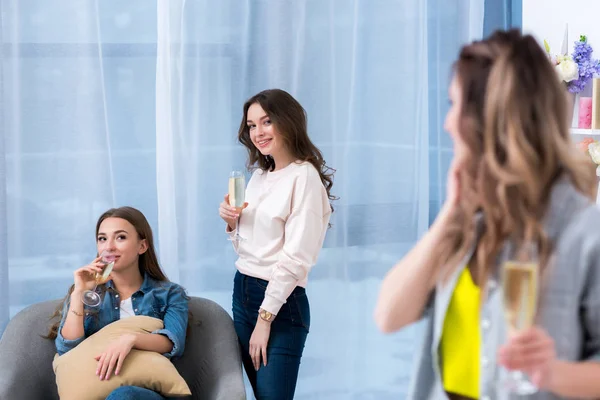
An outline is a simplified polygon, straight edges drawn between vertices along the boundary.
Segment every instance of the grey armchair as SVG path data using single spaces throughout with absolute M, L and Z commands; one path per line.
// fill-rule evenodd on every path
M 222 307 L 212 301 L 192 296 L 189 307 L 193 317 L 190 333 L 187 338 L 184 356 L 173 361 L 175 366 L 192 391 L 192 396 L 185 399 L 242 400 L 246 398 L 242 372 L 240 351 L 232 320 Z M 48 332 L 49 317 L 60 303 L 60 299 L 32 305 L 18 313 L 9 323 L 0 341 L 0 400 L 59 400 L 52 363 L 55 352 L 54 342 L 40 337 Z

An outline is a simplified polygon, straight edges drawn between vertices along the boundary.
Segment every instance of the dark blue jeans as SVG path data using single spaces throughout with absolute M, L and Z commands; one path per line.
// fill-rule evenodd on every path
M 259 308 L 264 298 L 267 281 L 247 276 L 237 272 L 234 279 L 233 306 L 234 325 L 241 345 L 243 364 L 257 400 L 293 400 L 301 359 L 310 324 L 310 312 L 308 299 L 304 288 L 296 287 L 283 306 L 272 323 L 270 336 L 267 349 L 267 367 L 262 364 L 257 372 L 254 368 L 249 353 L 249 342 L 257 321 Z
M 164 400 L 165 398 L 160 394 L 151 390 L 139 387 L 133 386 L 123 386 L 116 389 L 110 393 L 106 400 Z

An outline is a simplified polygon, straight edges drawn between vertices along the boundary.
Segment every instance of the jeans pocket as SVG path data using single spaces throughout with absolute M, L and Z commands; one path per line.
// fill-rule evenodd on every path
M 266 290 L 268 283 L 269 282 L 258 278 L 252 278 L 252 279 L 258 288 L 262 289 L 264 291 Z
M 303 293 L 294 294 L 293 297 L 295 307 L 298 315 L 298 319 L 301 324 L 308 332 L 310 329 L 310 308 L 307 296 L 305 292 L 301 292 Z

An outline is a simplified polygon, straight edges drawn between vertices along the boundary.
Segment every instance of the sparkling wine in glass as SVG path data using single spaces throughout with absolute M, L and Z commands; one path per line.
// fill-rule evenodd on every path
M 532 243 L 525 243 L 519 249 L 513 250 L 503 264 L 502 269 L 502 282 L 504 314 L 509 335 L 522 331 L 532 326 L 534 322 L 537 305 L 538 296 L 539 268 L 537 246 Z M 515 394 L 526 395 L 535 393 L 539 390 L 527 377 L 522 371 L 509 371 L 504 383 L 506 388 Z
M 100 305 L 101 299 L 100 295 L 96 291 L 97 285 L 103 284 L 107 282 L 114 266 L 115 256 L 106 251 L 102 251 L 101 258 L 100 262 L 104 264 L 102 272 L 95 274 L 95 285 L 93 290 L 86 290 L 82 295 L 82 302 L 86 305 L 92 307 L 96 307 Z
M 241 214 L 245 200 L 245 177 L 241 170 L 235 170 L 230 173 L 228 190 L 229 196 L 229 202 L 230 206 L 235 207 L 237 212 Z M 239 234 L 239 216 L 236 222 L 236 232 L 230 240 L 239 242 L 245 239 Z

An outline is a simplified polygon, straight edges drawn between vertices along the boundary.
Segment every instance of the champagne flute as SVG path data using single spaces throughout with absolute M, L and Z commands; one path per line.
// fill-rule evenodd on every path
M 235 207 L 237 212 L 241 214 L 245 200 L 245 177 L 241 170 L 235 170 L 230 173 L 228 190 L 229 196 L 229 202 L 230 206 Z M 230 240 L 238 242 L 245 240 L 239 233 L 239 216 L 236 222 L 236 232 Z
M 96 293 L 96 289 L 98 285 L 106 283 L 111 272 L 114 266 L 115 257 L 106 250 L 101 253 L 101 258 L 100 262 L 104 264 L 102 272 L 95 274 L 95 285 L 93 290 L 86 290 L 82 295 L 82 302 L 86 305 L 92 307 L 96 307 L 100 305 L 101 299 L 100 295 Z
M 537 306 L 538 294 L 539 272 L 538 252 L 536 244 L 528 242 L 517 248 L 510 250 L 508 256 L 503 263 L 502 272 L 503 309 L 509 335 L 525 330 L 533 325 Z M 522 371 L 509 371 L 504 383 L 505 387 L 514 393 L 524 395 L 536 393 L 538 389 L 527 377 Z

